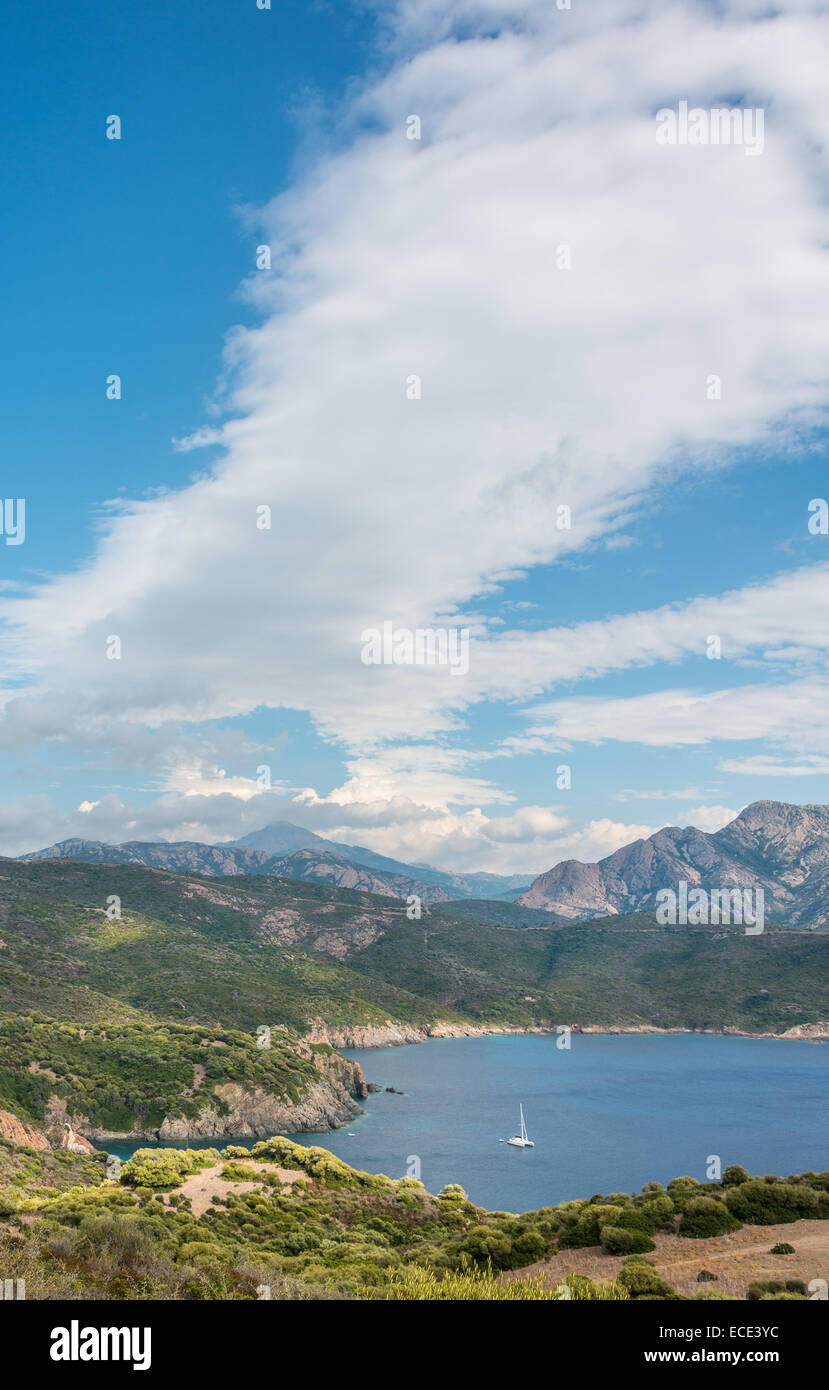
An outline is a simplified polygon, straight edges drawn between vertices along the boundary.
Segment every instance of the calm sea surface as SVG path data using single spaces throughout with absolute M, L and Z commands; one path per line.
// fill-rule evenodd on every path
M 555 1036 L 519 1036 L 432 1040 L 403 1047 L 343 1050 L 361 1064 L 368 1080 L 406 1093 L 369 1095 L 362 1114 L 344 1129 L 319 1135 L 297 1134 L 297 1142 L 322 1145 L 357 1168 L 401 1178 L 418 1158 L 422 1182 L 433 1192 L 449 1182 L 460 1183 L 475 1202 L 491 1209 L 526 1210 L 597 1192 L 629 1191 L 649 1180 L 667 1181 L 684 1173 L 705 1181 L 708 1155 L 719 1155 L 723 1164 L 740 1163 L 756 1174 L 829 1169 L 829 1044 L 693 1035 L 573 1036 L 571 1050 L 558 1050 Z M 535 1149 L 520 1151 L 500 1142 L 518 1131 L 520 1101 Z M 110 1151 L 128 1157 L 136 1144 L 113 1144 Z

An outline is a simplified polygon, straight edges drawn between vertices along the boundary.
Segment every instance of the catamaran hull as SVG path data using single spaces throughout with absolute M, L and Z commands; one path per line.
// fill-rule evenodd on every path
M 516 1137 L 508 1139 L 507 1143 L 512 1146 L 522 1148 L 527 1148 L 534 1147 L 534 1141 L 526 1140 Z

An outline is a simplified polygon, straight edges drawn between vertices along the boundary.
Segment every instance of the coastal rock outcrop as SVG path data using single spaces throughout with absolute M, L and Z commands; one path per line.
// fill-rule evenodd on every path
M 816 1041 L 829 1041 L 829 1021 L 798 1025 L 786 1030 L 781 1036 L 788 1039 L 798 1039 Z
M 251 1092 L 236 1083 L 215 1086 L 215 1093 L 222 1103 L 223 1114 L 213 1106 L 205 1106 L 196 1118 L 166 1117 L 157 1132 L 158 1139 L 184 1140 L 194 1138 L 270 1137 L 271 1135 L 302 1131 L 325 1131 L 345 1124 L 362 1110 L 343 1088 L 336 1088 L 322 1079 L 309 1087 L 299 1103 L 287 1102 L 258 1089 Z
M 28 1125 L 10 1112 L 0 1109 L 0 1137 L 18 1145 L 26 1146 L 38 1150 L 46 1150 L 52 1147 L 44 1134 Z
M 92 1155 L 97 1151 L 92 1143 L 86 1138 L 67 1125 L 60 1143 L 54 1146 L 82 1155 Z
M 66 1098 L 50 1095 L 42 1128 L 31 1126 L 9 1112 L 0 1109 L 0 1135 L 15 1143 L 41 1149 L 67 1149 L 74 1153 L 90 1155 L 96 1152 L 95 1144 L 117 1139 L 184 1140 L 199 1138 L 269 1137 L 275 1134 L 305 1131 L 326 1131 L 350 1122 L 362 1110 L 358 1102 L 368 1096 L 368 1087 L 360 1063 L 345 1058 L 329 1047 L 314 1046 L 308 1039 L 295 1040 L 296 1052 L 313 1065 L 314 1071 L 298 1093 L 275 1095 L 263 1089 L 229 1081 L 212 1086 L 212 1096 L 200 1091 L 204 1077 L 194 1076 L 194 1088 L 182 1098 L 182 1108 L 192 1109 L 201 1101 L 197 1114 L 168 1114 L 156 1128 L 137 1118 L 131 1130 L 114 1130 L 94 1124 L 88 1115 L 69 1111 Z
M 42 1129 L 31 1126 L 10 1112 L 0 1109 L 0 1136 L 16 1144 L 23 1145 L 41 1151 L 53 1149 L 65 1149 L 81 1155 L 92 1155 L 97 1151 L 92 1143 L 65 1121 L 65 1102 L 62 1117 L 56 1120 L 54 1106 L 50 1115 L 47 1111 L 46 1127 Z
M 363 1111 L 357 1102 L 368 1096 L 368 1087 L 360 1064 L 330 1052 L 315 1052 L 306 1040 L 297 1046 L 314 1064 L 319 1077 L 307 1086 L 298 1100 L 273 1095 L 260 1088 L 249 1089 L 236 1082 L 217 1084 L 212 1090 L 217 1102 L 206 1100 L 195 1116 L 167 1115 L 158 1128 L 141 1127 L 138 1121 L 131 1132 L 113 1131 L 93 1126 L 86 1117 L 71 1115 L 68 1123 L 80 1142 L 85 1142 L 77 1129 L 97 1142 L 123 1138 L 141 1138 L 151 1140 L 188 1140 L 198 1138 L 230 1139 L 247 1137 L 266 1138 L 272 1135 L 308 1131 L 327 1131 L 346 1124 Z M 65 1121 L 64 1102 L 60 1118 Z

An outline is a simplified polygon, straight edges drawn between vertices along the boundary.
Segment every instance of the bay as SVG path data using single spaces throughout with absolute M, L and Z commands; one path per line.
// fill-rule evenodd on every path
M 398 1178 L 414 1172 L 433 1193 L 448 1183 L 459 1183 L 475 1203 L 496 1210 L 523 1211 L 598 1192 L 631 1191 L 654 1179 L 664 1183 L 684 1173 L 705 1182 L 712 1155 L 723 1164 L 740 1163 L 753 1174 L 783 1174 L 829 1168 L 829 1044 L 703 1035 L 572 1035 L 570 1050 L 558 1048 L 555 1035 L 433 1039 L 403 1047 L 342 1050 L 361 1064 L 367 1080 L 406 1094 L 372 1093 L 363 1104 L 365 1112 L 340 1131 L 291 1135 L 300 1144 L 320 1144 L 357 1168 Z M 520 1151 L 503 1142 L 518 1130 L 520 1101 L 535 1148 Z M 109 1144 L 110 1151 L 126 1157 L 138 1146 L 133 1143 Z M 189 1147 L 239 1142 L 250 1148 L 256 1140 L 210 1141 Z

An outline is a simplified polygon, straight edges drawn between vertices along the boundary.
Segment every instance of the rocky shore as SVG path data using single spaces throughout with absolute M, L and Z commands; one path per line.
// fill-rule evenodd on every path
M 705 1029 L 661 1028 L 646 1025 L 638 1026 L 593 1026 L 589 1025 L 574 1027 L 572 1031 L 584 1034 L 658 1034 L 666 1035 L 681 1034 L 696 1034 L 723 1036 L 736 1036 L 760 1039 L 821 1041 L 829 1041 L 829 1021 L 794 1026 L 782 1032 L 750 1032 L 729 1027 L 717 1029 Z
M 275 1134 L 308 1131 L 328 1131 L 348 1123 L 363 1110 L 358 1102 L 368 1096 L 368 1088 L 360 1064 L 332 1054 L 313 1054 L 319 1077 L 307 1087 L 300 1101 L 285 1100 L 260 1089 L 248 1090 L 236 1082 L 216 1085 L 213 1092 L 221 1107 L 221 1112 L 215 1103 L 206 1102 L 195 1116 L 167 1116 L 159 1127 L 143 1128 L 138 1125 L 130 1131 L 115 1131 L 94 1125 L 85 1114 L 68 1114 L 65 1100 L 51 1097 L 43 1127 L 30 1126 L 9 1112 L 0 1110 L 0 1137 L 38 1149 L 68 1148 L 77 1153 L 94 1153 L 94 1144 L 125 1140 L 178 1141 L 201 1139 L 267 1138 Z
M 504 1025 L 478 1025 L 439 1021 L 428 1025 L 401 1024 L 390 1020 L 385 1024 L 333 1026 L 316 1020 L 310 1027 L 307 1037 L 311 1043 L 326 1043 L 336 1048 L 376 1048 L 422 1042 L 430 1038 L 441 1038 L 516 1035 L 541 1035 L 555 1033 L 559 1025 L 554 1024 L 523 1027 Z M 829 1041 L 829 1021 L 794 1026 L 780 1033 L 746 1031 L 728 1027 L 713 1029 L 662 1028 L 650 1025 L 584 1025 L 576 1023 L 569 1025 L 573 1034 L 614 1035 L 657 1034 L 665 1035 L 698 1033 L 708 1035 L 794 1040 Z

